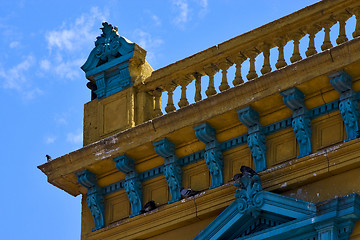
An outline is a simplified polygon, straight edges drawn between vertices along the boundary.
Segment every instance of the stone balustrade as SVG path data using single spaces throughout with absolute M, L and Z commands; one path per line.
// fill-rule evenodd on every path
M 360 2 L 356 0 L 335 0 L 331 1 L 322 1 L 251 31 L 179 61 L 157 70 L 148 78 L 144 82 L 135 84 L 141 90 L 149 93 L 154 96 L 154 117 L 162 115 L 161 100 L 161 93 L 167 95 L 167 102 L 164 109 L 168 113 L 187 106 L 192 102 L 197 102 L 221 92 L 225 91 L 231 87 L 229 83 L 231 81 L 234 87 L 259 77 L 257 70 L 263 75 L 273 72 L 270 61 L 275 57 L 270 55 L 272 49 L 277 49 L 278 54 L 275 65 L 275 69 L 281 69 L 288 65 L 317 54 L 320 49 L 316 49 L 315 43 L 322 39 L 315 39 L 322 30 L 324 36 L 321 47 L 321 51 L 325 51 L 330 48 L 348 41 L 351 36 L 346 31 L 345 25 L 349 19 L 355 16 L 356 21 L 355 28 L 351 34 L 353 38 L 360 37 Z M 174 102 L 174 91 L 178 86 L 181 90 L 181 96 L 176 108 Z M 293 44 L 293 51 L 288 60 L 284 52 L 284 47 L 289 44 Z M 306 52 L 300 52 L 300 42 L 308 38 Z M 221 82 L 219 86 L 215 86 L 214 75 L 221 71 Z M 234 77 L 228 78 L 227 72 L 231 66 L 235 66 Z M 256 69 L 256 63 L 262 54 L 263 62 L 262 69 Z M 195 81 L 195 91 L 190 91 L 194 96 L 189 96 L 188 85 Z M 338 35 L 336 40 L 331 38 L 330 31 L 338 28 Z M 242 72 L 242 65 L 247 60 L 249 64 L 248 72 Z M 202 93 L 201 87 L 206 85 L 200 81 L 206 81 L 207 89 Z M 245 74 L 246 80 L 242 79 Z

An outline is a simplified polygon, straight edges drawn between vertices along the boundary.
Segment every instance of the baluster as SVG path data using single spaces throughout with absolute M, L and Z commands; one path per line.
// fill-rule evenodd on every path
M 330 39 L 330 28 L 334 25 L 334 21 L 330 20 L 326 20 L 322 25 L 324 26 L 324 41 L 322 45 L 321 46 L 322 51 L 323 51 L 327 49 L 332 48 L 333 46 Z
M 190 76 L 186 76 L 180 80 L 179 84 L 181 87 L 181 97 L 179 103 L 178 101 L 178 105 L 181 109 L 182 108 L 189 105 L 189 103 L 186 96 L 186 92 L 187 86 L 191 81 L 192 79 L 188 77 Z
M 286 44 L 287 43 L 285 39 L 283 38 L 279 38 L 275 40 L 275 42 L 278 47 L 278 51 L 279 53 L 277 63 L 275 65 L 276 68 L 279 69 L 283 67 L 287 66 L 287 64 L 284 58 L 284 47 Z
M 229 84 L 228 86 L 227 75 L 227 71 L 232 64 L 231 62 L 226 59 L 222 59 L 224 60 L 220 61 L 218 65 L 219 67 L 222 71 L 222 81 L 219 87 L 219 90 L 222 92 L 230 88 Z
M 263 43 L 259 48 L 263 53 L 264 59 L 264 63 L 261 70 L 260 70 L 263 75 L 267 73 L 271 72 L 270 57 L 270 44 L 266 43 Z
M 356 23 L 355 30 L 352 34 L 353 38 L 355 38 L 359 36 L 360 36 L 360 7 L 358 7 L 352 10 L 352 11 L 354 14 L 356 18 Z
M 259 52 L 255 47 L 254 49 L 247 51 L 246 54 L 249 58 L 250 66 L 249 71 L 246 77 L 247 77 L 248 81 L 249 80 L 259 77 L 258 76 L 255 70 L 255 59 L 259 53 Z
M 158 88 L 153 91 L 153 94 L 155 98 L 154 116 L 155 117 L 157 117 L 163 115 L 163 114 L 161 110 L 161 100 L 162 90 L 159 88 Z
M 309 57 L 317 53 L 315 46 L 315 41 L 314 43 L 315 35 L 320 29 L 320 27 L 316 25 L 312 25 L 314 26 L 309 27 L 307 31 L 309 35 L 309 43 L 307 51 L 305 53 L 307 57 Z
M 238 55 L 234 57 L 234 61 L 236 65 L 235 68 L 236 68 L 235 77 L 233 81 L 232 82 L 234 86 L 238 85 L 244 82 L 241 75 L 241 64 L 247 59 L 243 54 L 239 53 Z
M 167 106 L 165 107 L 165 111 L 168 113 L 176 110 L 176 109 L 173 103 L 173 92 L 176 88 L 176 85 L 172 84 L 168 86 L 167 85 L 165 89 L 167 90 L 168 98 Z
M 292 34 L 293 44 L 294 46 L 293 53 L 290 59 L 291 63 L 293 63 L 301 60 L 302 58 L 300 54 L 299 49 L 300 39 L 303 37 L 304 33 L 302 32 L 296 32 Z
M 347 13 L 342 13 L 337 16 L 336 17 L 339 23 L 339 34 L 337 40 L 336 38 L 336 43 L 339 45 L 347 41 L 348 41 L 348 39 L 346 35 L 345 27 L 347 19 L 350 18 L 351 15 Z
M 199 73 L 197 72 L 192 75 L 195 77 L 195 94 L 194 101 L 197 102 L 201 100 L 202 99 L 201 92 L 201 79 L 202 75 Z
M 205 73 L 209 76 L 209 84 L 207 90 L 205 92 L 208 97 L 209 97 L 216 94 L 217 93 L 214 86 L 214 76 L 217 71 L 218 71 L 215 65 L 212 64 L 205 67 L 204 68 Z

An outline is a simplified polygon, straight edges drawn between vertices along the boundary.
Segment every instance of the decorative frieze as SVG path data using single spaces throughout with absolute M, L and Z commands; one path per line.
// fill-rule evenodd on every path
M 95 231 L 104 227 L 105 226 L 104 213 L 104 200 L 101 189 L 98 185 L 97 183 L 97 179 L 96 175 L 86 169 L 77 173 L 77 177 L 78 181 L 80 184 L 88 189 L 86 201 L 94 220 L 95 228 L 91 231 Z
M 129 216 L 131 217 L 135 216 L 139 214 L 140 214 L 140 210 L 142 209 L 142 186 L 137 173 L 135 169 L 135 165 L 133 160 L 126 155 L 124 155 L 114 158 L 115 164 L 117 169 L 122 172 L 126 174 L 124 185 L 124 187 L 130 202 L 132 210 L 132 214 Z
M 205 144 L 205 153 L 204 155 L 205 161 L 209 170 L 212 181 L 212 185 L 211 185 L 210 189 L 223 185 L 223 156 L 220 147 L 219 143 L 216 138 L 216 130 L 207 123 L 204 123 L 195 127 L 194 128 L 196 137 Z
M 171 200 L 167 203 L 172 203 L 181 199 L 181 195 L 180 190 L 182 182 L 182 171 L 177 157 L 175 153 L 175 145 L 167 139 L 165 138 L 161 140 L 153 143 L 155 148 L 155 152 L 160 156 L 164 158 L 165 162 L 163 170 L 169 189 L 171 196 Z
M 340 96 L 339 108 L 346 130 L 347 138 L 344 140 L 347 141 L 357 138 L 357 132 L 359 129 L 359 109 L 358 104 L 355 97 L 355 94 L 352 88 L 352 77 L 344 71 L 340 71 L 329 76 L 331 85 L 339 92 Z
M 311 145 L 311 123 L 309 113 L 304 103 L 304 94 L 295 87 L 281 92 L 284 102 L 293 112 L 292 126 L 299 146 L 300 153 L 297 158 L 300 158 L 308 155 L 312 152 Z
M 255 171 L 259 172 L 264 170 L 267 168 L 266 161 L 266 150 L 264 130 L 262 126 L 259 122 L 259 114 L 249 106 L 237 111 L 239 119 L 244 125 L 248 127 L 248 133 L 247 142 L 251 152 L 255 167 Z

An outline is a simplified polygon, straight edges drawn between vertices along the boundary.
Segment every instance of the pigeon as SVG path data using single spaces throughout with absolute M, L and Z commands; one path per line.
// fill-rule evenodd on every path
M 258 175 L 254 170 L 249 167 L 245 166 L 241 166 L 240 170 L 243 175 L 248 175 L 250 177 L 254 177 L 252 176 Z
M 196 195 L 200 193 L 200 191 L 195 191 L 189 188 L 185 189 L 186 188 L 181 187 L 180 192 L 182 197 L 185 198 L 191 197 Z
M 141 214 L 149 212 L 155 209 L 156 209 L 156 205 L 154 201 L 152 200 L 148 202 L 144 205 L 143 209 L 140 210 L 140 212 Z
M 52 160 L 51 156 L 47 155 L 46 154 L 47 162 L 53 161 Z
M 232 180 L 233 181 L 239 181 L 243 175 L 242 173 L 237 173 L 239 174 L 235 174 Z
M 88 82 L 86 85 L 91 91 L 91 100 L 93 100 L 97 98 L 97 96 L 95 92 L 96 89 L 97 91 L 97 87 L 96 84 L 92 82 Z

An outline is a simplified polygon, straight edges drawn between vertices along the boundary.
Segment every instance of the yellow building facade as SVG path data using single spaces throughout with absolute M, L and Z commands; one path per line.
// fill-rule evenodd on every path
M 84 147 L 40 166 L 50 183 L 74 196 L 82 194 L 82 208 L 81 239 L 256 239 L 360 239 L 360 160 L 359 118 L 360 84 L 360 2 L 356 0 L 324 0 L 301 10 L 155 71 L 146 61 L 146 50 L 118 35 L 117 28 L 103 22 L 102 34 L 98 37 L 86 63 L 82 66 L 93 94 L 93 100 L 84 105 Z M 257 172 L 261 180 L 246 176 L 239 183 L 232 178 L 240 172 L 240 166 L 249 166 Z M 181 196 L 181 187 L 201 191 L 193 197 Z M 355 17 L 356 25 L 351 33 L 345 31 L 346 22 Z M 293 52 L 289 59 L 283 53 L 286 44 L 293 44 Z M 154 210 L 142 213 L 144 205 L 153 200 L 156 206 Z M 307 39 L 307 50 L 301 53 L 299 45 L 301 39 Z M 331 40 L 329 31 L 338 25 L 338 37 Z M 178 104 L 173 99 L 175 89 L 180 89 L 181 95 Z M 321 49 L 315 49 L 315 40 L 322 42 Z M 316 39 L 318 32 L 324 32 L 324 39 Z M 276 59 L 275 69 L 271 69 L 271 59 Z M 260 57 L 262 69 L 255 69 Z M 235 69 L 233 76 L 228 73 L 230 67 Z M 276 56 L 270 56 L 270 50 L 276 50 Z M 222 78 L 218 87 L 214 78 Z M 242 208 L 242 198 L 247 205 Z M 248 69 L 242 68 L 248 62 Z M 256 201 L 259 195 L 262 201 Z

